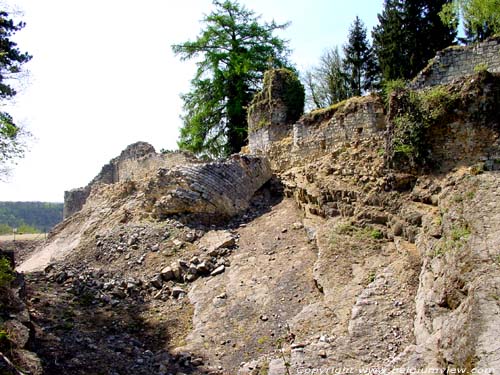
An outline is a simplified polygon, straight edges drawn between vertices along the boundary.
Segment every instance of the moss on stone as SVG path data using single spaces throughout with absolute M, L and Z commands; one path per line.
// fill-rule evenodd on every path
M 270 126 L 272 122 L 272 115 L 274 110 L 279 110 L 280 105 L 285 111 L 285 123 L 293 123 L 302 115 L 305 102 L 305 91 L 303 86 L 295 73 L 290 70 L 284 68 L 268 70 L 264 75 L 263 85 L 263 89 L 255 95 L 248 108 L 249 126 L 249 131 L 255 131 L 266 126 Z

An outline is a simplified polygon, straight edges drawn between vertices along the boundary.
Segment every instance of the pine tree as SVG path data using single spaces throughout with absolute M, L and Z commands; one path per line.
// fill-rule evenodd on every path
M 456 36 L 455 28 L 443 24 L 440 20 L 439 13 L 444 4 L 452 2 L 449 0 L 385 0 L 383 12 L 378 15 L 379 23 L 372 32 L 374 49 L 379 63 L 383 80 L 410 79 L 426 66 L 428 60 L 435 56 L 436 52 L 452 44 Z
M 344 66 L 349 76 L 349 82 L 352 95 L 359 96 L 365 91 L 373 88 L 375 77 L 375 60 L 372 48 L 367 38 L 367 33 L 366 28 L 357 15 L 349 31 L 348 43 L 344 47 Z
M 275 67 L 288 67 L 287 57 L 289 52 L 285 41 L 273 35 L 274 31 L 285 28 L 287 24 L 279 25 L 274 22 L 261 24 L 259 17 L 235 1 L 213 1 L 215 10 L 203 18 L 204 28 L 196 40 L 172 46 L 174 52 L 184 60 L 201 56 L 196 74 L 191 83 L 192 89 L 189 93 L 182 95 L 184 106 L 183 126 L 180 133 L 179 147 L 196 153 L 212 156 L 222 156 L 237 152 L 245 145 L 247 136 L 247 118 L 246 108 L 257 90 L 267 69 Z

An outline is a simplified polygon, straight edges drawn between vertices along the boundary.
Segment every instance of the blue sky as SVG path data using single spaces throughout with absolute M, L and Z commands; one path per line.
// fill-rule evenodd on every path
M 5 108 L 33 134 L 29 153 L 16 166 L 9 181 L 0 183 L 0 200 L 20 200 L 62 201 L 64 191 L 87 184 L 99 171 L 102 165 L 120 153 L 129 144 L 140 140 L 152 143 L 156 149 L 175 149 L 182 105 L 179 94 L 187 91 L 195 69 L 193 62 L 180 62 L 171 51 L 170 46 L 196 37 L 202 25 L 200 21 L 204 13 L 211 12 L 211 0 L 185 0 L 181 1 L 151 0 L 88 0 L 84 1 L 50 0 L 10 0 L 4 2 L 19 9 L 24 13 L 19 17 L 28 24 L 15 38 L 22 50 L 30 51 L 34 58 L 27 66 L 30 76 L 14 103 Z M 349 26 L 357 14 L 365 23 L 369 32 L 377 22 L 377 13 L 381 13 L 383 0 L 300 0 L 241 0 L 242 4 L 262 15 L 263 20 L 275 20 L 280 23 L 291 21 L 291 26 L 279 35 L 288 40 L 293 51 L 292 60 L 301 71 L 315 65 L 324 49 L 345 43 Z

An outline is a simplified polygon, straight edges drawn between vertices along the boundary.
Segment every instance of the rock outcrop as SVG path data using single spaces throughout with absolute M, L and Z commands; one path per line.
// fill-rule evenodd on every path
M 267 159 L 251 156 L 243 156 L 235 155 L 226 161 L 178 167 L 171 170 L 163 169 L 159 170 L 156 177 L 150 182 L 146 191 L 147 198 L 156 198 L 153 211 L 156 217 L 161 218 L 175 214 L 195 214 L 198 220 L 205 219 L 216 221 L 224 220 L 247 209 L 253 194 L 266 182 L 271 178 L 272 174 L 270 166 Z
M 144 154 L 132 152 L 103 175 L 116 176 L 92 185 L 84 206 L 57 227 L 41 250 L 18 268 L 26 271 L 45 270 L 33 276 L 30 302 L 40 328 L 40 352 L 52 373 L 209 374 L 273 375 L 339 373 L 496 373 L 500 367 L 498 352 L 500 273 L 500 190 L 500 118 L 500 74 L 481 72 L 438 87 L 412 92 L 400 90 L 391 95 L 388 109 L 377 95 L 356 98 L 297 118 L 288 116 L 279 74 L 268 80 L 251 111 L 250 151 L 256 155 L 234 155 L 226 160 L 204 163 L 184 157 L 180 165 L 165 165 L 165 160 L 141 145 Z

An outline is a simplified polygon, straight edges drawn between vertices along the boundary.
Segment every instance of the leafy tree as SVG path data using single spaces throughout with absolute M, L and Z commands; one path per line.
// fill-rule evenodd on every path
M 376 78 L 376 63 L 373 51 L 367 38 L 366 32 L 366 28 L 357 15 L 349 31 L 348 43 L 344 47 L 344 66 L 349 75 L 349 82 L 352 94 L 359 97 L 363 91 L 372 89 Z
M 62 220 L 63 212 L 63 203 L 33 202 L 0 202 L 0 223 L 5 224 L 12 228 L 15 227 L 20 228 L 24 226 L 27 226 L 35 228 L 39 231 L 45 231 L 51 228 Z M 30 228 L 25 228 L 24 231 L 34 231 Z
M 307 94 L 307 100 L 310 106 L 321 108 L 327 107 L 350 97 L 351 93 L 348 75 L 344 68 L 338 46 L 324 52 L 320 59 L 319 65 L 313 68 L 305 73 L 305 83 Z
M 456 36 L 456 29 L 442 23 L 439 14 L 444 4 L 449 3 L 453 0 L 385 0 L 383 12 L 378 15 L 379 23 L 372 32 L 374 49 L 379 63 L 383 80 L 410 79 L 426 66 L 428 60 L 435 56 L 436 52 L 452 44 Z
M 19 76 L 22 65 L 32 58 L 27 52 L 22 52 L 17 48 L 17 44 L 11 40 L 12 35 L 21 29 L 26 25 L 22 22 L 16 22 L 10 17 L 8 12 L 0 9 L 0 100 L 4 101 L 9 99 L 16 95 L 16 91 L 12 84 L 12 80 Z M 12 117 L 7 113 L 2 111 L 0 114 L 0 176 L 6 173 L 6 163 L 14 159 L 23 155 L 24 150 L 20 138 L 23 132 L 14 122 Z
M 289 54 L 285 41 L 274 35 L 274 31 L 286 28 L 289 24 L 262 23 L 259 17 L 236 1 L 214 1 L 215 10 L 203 18 L 204 28 L 196 40 L 172 46 L 174 52 L 184 60 L 201 57 L 197 62 L 197 72 L 191 83 L 192 88 L 189 93 L 182 95 L 184 106 L 183 126 L 180 133 L 179 147 L 200 154 L 212 156 L 220 156 L 238 152 L 246 142 L 247 134 L 247 118 L 246 108 L 261 83 L 265 71 L 270 68 L 286 67 L 288 63 L 287 58 Z
M 500 0 L 454 0 L 453 2 L 444 4 L 440 15 L 443 22 L 450 27 L 457 28 L 459 23 L 459 19 L 463 18 L 466 37 L 465 42 L 474 42 L 481 41 L 492 35 L 500 33 Z

